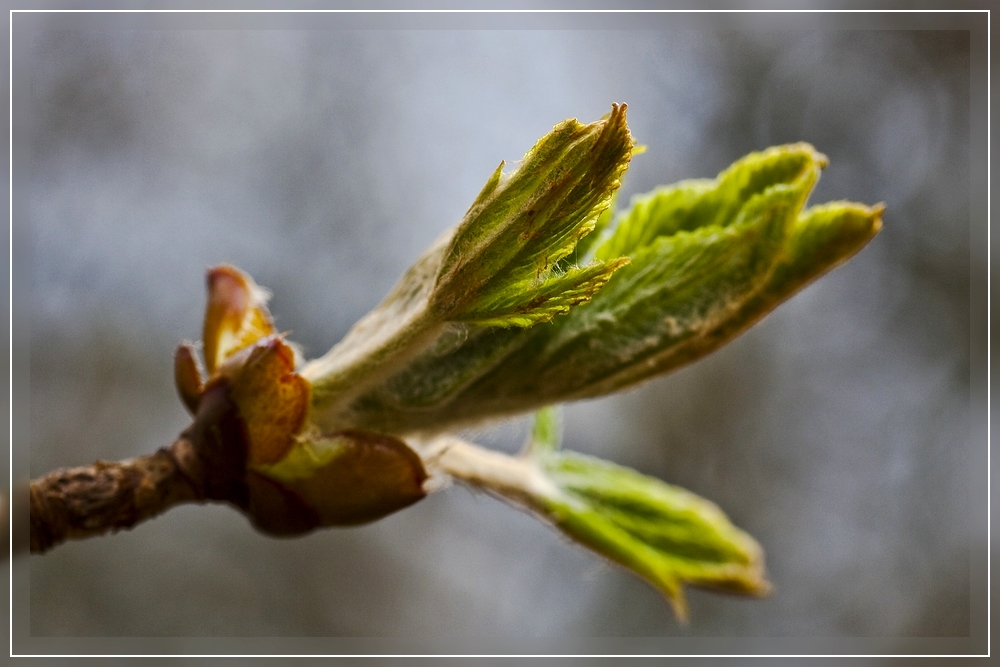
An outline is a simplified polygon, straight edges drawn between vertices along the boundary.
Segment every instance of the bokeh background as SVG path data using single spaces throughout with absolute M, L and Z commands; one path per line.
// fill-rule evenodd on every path
M 31 48 L 30 297 L 30 469 L 33 477 L 59 467 L 141 455 L 171 442 L 189 421 L 172 387 L 172 351 L 179 340 L 200 337 L 206 266 L 234 262 L 272 290 L 276 323 L 316 357 L 334 344 L 389 288 L 422 249 L 461 216 L 500 159 L 516 160 L 556 122 L 572 116 L 588 122 L 627 101 L 633 134 L 649 151 L 634 160 L 619 201 L 677 179 L 712 176 L 748 151 L 799 140 L 810 141 L 832 160 L 811 201 L 886 202 L 885 229 L 858 257 L 801 293 L 737 341 L 707 359 L 624 395 L 572 405 L 566 410 L 566 446 L 623 463 L 713 499 L 764 546 L 775 593 L 761 601 L 690 591 L 692 623 L 679 627 L 657 591 L 490 497 L 454 487 L 375 524 L 283 541 L 262 536 L 226 506 L 186 506 L 116 536 L 66 544 L 30 562 L 30 633 L 61 636 L 662 636 L 963 636 L 970 628 L 970 359 L 985 342 L 970 335 L 970 284 L 985 267 L 970 266 L 970 33 L 938 31 L 224 31 L 48 31 L 35 35 Z M 476 437 L 510 451 L 517 447 L 526 423 L 517 421 Z

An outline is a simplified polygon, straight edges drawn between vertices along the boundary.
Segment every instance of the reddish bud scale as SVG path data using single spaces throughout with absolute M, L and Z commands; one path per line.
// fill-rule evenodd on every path
M 321 526 L 358 524 L 372 521 L 410 505 L 424 496 L 423 484 L 428 476 L 418 455 L 402 441 L 393 437 L 359 430 L 318 437 L 334 440 L 337 454 L 305 475 L 285 482 L 269 476 L 261 468 L 281 462 L 296 445 L 308 418 L 311 389 L 309 382 L 295 372 L 295 352 L 275 331 L 262 297 L 263 291 L 247 276 L 234 267 L 224 266 L 209 270 L 207 279 L 209 292 L 204 331 L 204 348 L 209 379 L 204 382 L 192 345 L 182 344 L 175 353 L 175 380 L 182 401 L 195 416 L 193 432 L 199 457 L 206 468 L 204 498 L 227 501 L 240 508 L 260 530 L 277 535 L 297 535 Z

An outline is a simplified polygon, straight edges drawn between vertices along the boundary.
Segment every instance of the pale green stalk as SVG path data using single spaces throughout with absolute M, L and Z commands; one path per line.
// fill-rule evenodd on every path
M 538 516 L 570 538 L 644 577 L 668 598 L 679 620 L 687 620 L 687 609 L 683 589 L 683 583 L 760 596 L 771 590 L 764 571 L 763 551 L 752 537 L 733 526 L 717 506 L 684 490 L 619 466 L 584 455 L 559 451 L 559 426 L 555 410 L 547 409 L 538 413 L 533 431 L 521 455 L 514 457 L 482 448 L 452 436 L 442 436 L 431 443 L 425 455 L 432 472 L 446 474 L 476 488 L 483 489 Z
M 448 323 L 439 321 L 425 308 L 418 311 L 397 329 L 374 328 L 369 338 L 367 328 L 357 329 L 339 345 L 333 348 L 327 355 L 311 362 L 301 369 L 300 374 L 312 383 L 313 405 L 320 405 L 329 411 L 340 412 L 358 395 L 370 387 L 384 381 L 400 370 L 415 356 L 432 345 L 445 329 Z

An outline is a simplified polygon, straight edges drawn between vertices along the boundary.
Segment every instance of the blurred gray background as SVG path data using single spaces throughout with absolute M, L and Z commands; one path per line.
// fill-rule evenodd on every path
M 678 627 L 665 601 L 641 580 L 568 543 L 535 519 L 458 486 L 372 525 L 280 541 L 255 533 L 242 516 L 223 506 L 185 506 L 120 535 L 66 544 L 30 562 L 30 633 L 60 636 L 445 636 L 962 636 L 970 628 L 970 354 L 970 271 L 970 179 L 969 36 L 967 32 L 655 31 L 52 31 L 38 33 L 31 46 L 30 466 L 32 477 L 59 467 L 141 455 L 171 442 L 189 421 L 172 387 L 172 351 L 179 340 L 200 337 L 206 266 L 234 262 L 275 293 L 270 305 L 279 326 L 318 357 L 378 301 L 421 250 L 461 216 L 500 159 L 516 159 L 562 118 L 597 119 L 615 102 L 627 102 L 633 135 L 650 150 L 634 160 L 619 200 L 683 178 L 710 177 L 749 151 L 804 139 L 832 160 L 811 201 L 886 202 L 885 229 L 858 257 L 797 296 L 733 344 L 701 362 L 624 395 L 568 407 L 566 446 L 627 464 L 712 499 L 764 545 L 775 592 L 763 601 L 690 591 L 692 623 Z M 513 451 L 524 429 L 523 419 L 480 437 Z

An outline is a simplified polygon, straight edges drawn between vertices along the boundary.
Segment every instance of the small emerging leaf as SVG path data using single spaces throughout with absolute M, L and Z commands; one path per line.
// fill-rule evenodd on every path
M 608 281 L 614 272 L 629 263 L 628 258 L 617 258 L 606 262 L 595 262 L 583 268 L 571 267 L 559 275 L 551 275 L 541 282 L 528 281 L 508 285 L 505 292 L 485 295 L 478 303 L 463 314 L 461 319 L 482 326 L 509 327 L 528 327 L 534 324 L 551 320 L 554 316 L 568 313 L 572 307 L 588 302 Z
M 600 215 L 597 219 L 593 231 L 585 236 L 578 242 L 573 255 L 568 256 L 561 262 L 565 263 L 574 256 L 579 260 L 590 257 L 590 251 L 603 236 L 605 232 L 611 225 L 615 217 L 614 212 L 615 204 L 617 200 L 618 192 L 617 189 L 612 195 L 611 200 L 608 206 Z M 632 155 L 637 155 L 639 152 L 637 148 L 633 148 Z
M 804 286 L 863 247 L 879 229 L 882 208 L 842 202 L 802 210 L 827 159 L 807 144 L 795 144 L 748 155 L 712 180 L 686 181 L 638 198 L 592 248 L 597 261 L 615 261 L 622 253 L 630 258 L 588 302 L 545 324 L 508 333 L 497 331 L 470 332 L 464 342 L 445 351 L 416 357 L 411 366 L 400 368 L 384 382 L 359 395 L 345 416 L 347 426 L 384 429 L 397 433 L 433 431 L 530 410 L 544 405 L 613 393 L 697 359 L 731 340 Z
M 547 477 L 561 492 L 541 501 L 542 513 L 568 536 L 645 578 L 668 597 L 679 620 L 687 620 L 687 608 L 682 587 L 684 583 L 749 595 L 766 595 L 770 588 L 764 570 L 763 551 L 752 537 L 733 526 L 716 505 L 687 491 L 606 461 L 570 452 L 554 452 L 540 458 L 540 464 Z
M 614 105 L 609 116 L 587 125 L 568 119 L 539 140 L 512 172 L 505 173 L 501 162 L 460 223 L 422 255 L 379 306 L 356 324 L 342 341 L 321 358 L 311 362 L 299 371 L 313 386 L 313 418 L 324 431 L 340 430 L 350 425 L 360 403 L 378 405 L 378 399 L 369 394 L 394 395 L 401 372 L 420 389 L 403 389 L 403 401 L 417 406 L 454 393 L 478 375 L 502 350 L 471 354 L 472 366 L 450 375 L 437 387 L 409 371 L 417 366 L 425 369 L 441 358 L 442 341 L 463 325 L 471 336 L 485 329 L 530 327 L 553 319 L 590 300 L 629 259 L 612 258 L 581 265 L 568 259 L 581 238 L 609 219 L 605 214 L 629 162 L 634 145 L 626 123 L 625 105 Z M 493 344 L 507 337 L 488 336 Z M 375 428 L 384 431 L 391 427 L 383 423 Z
M 634 197 L 627 213 L 621 216 L 612 236 L 601 243 L 597 256 L 603 258 L 631 255 L 657 238 L 710 226 L 723 227 L 736 223 L 741 211 L 753 197 L 764 195 L 770 188 L 805 181 L 815 184 L 820 171 L 829 161 L 809 144 L 799 143 L 770 148 L 762 152 L 750 154 L 736 162 L 713 179 L 694 179 L 659 188 L 648 194 Z
M 728 225 L 706 225 L 653 238 L 648 244 L 632 249 L 632 265 L 623 269 L 589 307 L 584 307 L 538 336 L 546 338 L 532 362 L 539 368 L 545 389 L 569 398 L 606 394 L 666 370 L 658 358 L 685 341 L 694 339 L 736 316 L 743 304 L 764 288 L 780 260 L 797 217 L 818 176 L 818 164 L 811 170 L 802 170 L 795 181 L 770 185 L 767 189 L 748 198 Z
M 656 372 L 663 372 L 703 357 L 739 335 L 805 286 L 849 258 L 868 243 L 881 228 L 884 205 L 870 207 L 850 202 L 834 202 L 808 209 L 801 214 L 791 230 L 784 252 L 767 282 L 758 293 L 744 303 L 736 314 L 700 336 L 694 337 L 660 355 L 653 369 L 633 368 L 630 375 L 621 375 L 615 381 L 625 383 L 639 381 Z
M 632 155 L 633 144 L 625 119 L 625 105 L 614 105 L 609 117 L 585 126 L 574 119 L 559 124 L 527 153 L 514 173 L 502 174 L 503 164 L 496 170 L 452 236 L 439 269 L 431 306 L 444 320 L 473 322 L 498 326 L 526 326 L 547 320 L 590 298 L 622 263 L 583 267 L 562 273 L 552 273 L 558 262 L 571 253 L 581 238 L 591 232 L 608 206 Z

